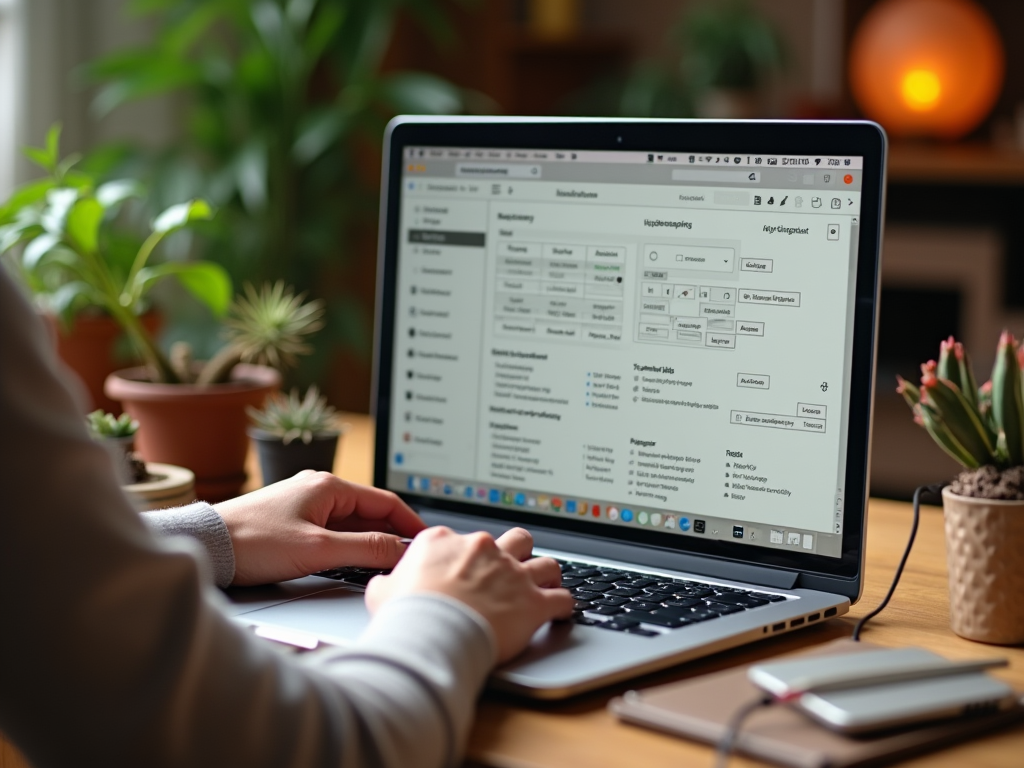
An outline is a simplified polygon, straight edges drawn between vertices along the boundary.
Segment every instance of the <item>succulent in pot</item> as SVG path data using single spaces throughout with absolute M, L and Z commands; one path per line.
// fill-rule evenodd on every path
M 135 436 L 139 428 L 139 423 L 127 414 L 116 416 L 100 409 L 92 412 L 86 417 L 87 426 L 92 437 L 107 449 L 111 456 L 122 485 L 128 485 L 145 481 L 147 477 L 146 465 L 134 453 Z
M 288 396 L 278 393 L 270 396 L 262 409 L 249 408 L 248 412 L 253 424 L 248 433 L 256 444 L 264 486 L 287 478 L 305 469 L 330 472 L 333 468 L 338 441 L 343 431 L 334 408 L 328 405 L 326 399 L 313 384 L 302 398 L 294 388 Z
M 1024 597 L 1024 570 L 1018 566 L 1024 542 L 1024 350 L 1007 330 L 1000 337 L 991 380 L 978 388 L 966 350 L 951 337 L 941 344 L 939 359 L 923 363 L 920 387 L 899 377 L 898 389 L 913 411 L 915 421 L 927 430 L 938 445 L 965 468 L 943 492 L 950 584 L 952 629 L 967 639 L 1003 644 L 1024 643 L 1024 614 L 1017 608 Z
M 279 282 L 257 290 L 249 284 L 232 303 L 224 325 L 225 347 L 206 363 L 194 362 L 188 344 L 174 344 L 165 365 L 171 381 L 161 377 L 159 370 L 140 368 L 117 372 L 107 379 L 107 394 L 123 402 L 127 410 L 144 425 L 140 449 L 146 459 L 185 466 L 196 473 L 196 495 L 214 502 L 237 494 L 246 480 L 244 465 L 248 446 L 246 408 L 260 406 L 281 384 L 279 368 L 290 365 L 310 349 L 305 340 L 323 326 L 323 304 L 319 301 L 308 301 Z

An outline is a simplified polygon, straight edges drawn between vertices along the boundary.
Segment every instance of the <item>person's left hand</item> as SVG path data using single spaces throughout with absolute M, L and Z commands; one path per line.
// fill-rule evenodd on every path
M 352 484 L 328 473 L 306 470 L 291 478 L 213 506 L 228 528 L 234 549 L 236 567 L 233 585 L 244 586 L 269 583 L 300 577 L 333 567 L 346 566 L 389 568 L 394 566 L 406 550 L 400 539 L 413 537 L 427 526 L 394 492 Z

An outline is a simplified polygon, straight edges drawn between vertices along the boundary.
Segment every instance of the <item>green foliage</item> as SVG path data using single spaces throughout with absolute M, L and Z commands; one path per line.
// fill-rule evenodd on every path
M 133 436 L 139 428 L 139 423 L 131 418 L 126 412 L 119 417 L 101 410 L 96 410 L 87 415 L 87 425 L 91 433 L 97 438 L 119 438 Z
M 673 118 L 692 117 L 697 113 L 696 105 L 709 90 L 717 88 L 751 91 L 761 87 L 785 65 L 785 54 L 782 39 L 771 23 L 757 12 L 747 0 L 707 0 L 685 12 L 679 22 L 670 29 L 666 38 L 668 53 L 662 58 L 641 61 L 625 75 L 600 81 L 571 99 L 567 106 L 570 112 L 581 114 L 610 114 L 628 117 Z
M 277 392 L 269 398 L 261 411 L 248 407 L 247 412 L 258 428 L 281 438 L 286 445 L 299 438 L 308 445 L 315 435 L 336 432 L 338 428 L 335 409 L 327 405 L 326 397 L 322 396 L 315 385 L 309 388 L 304 397 L 300 398 L 297 390 L 293 389 L 288 396 Z
M 138 320 L 150 290 L 164 278 L 174 276 L 191 294 L 217 314 L 224 314 L 232 294 L 231 281 L 223 267 L 211 262 L 171 262 L 150 266 L 150 258 L 163 240 L 178 231 L 214 216 L 209 204 L 196 200 L 172 207 L 158 216 L 149 235 L 135 248 L 126 248 L 114 225 L 124 201 L 142 194 L 138 185 L 128 179 L 99 184 L 94 177 L 75 169 L 77 158 L 59 159 L 59 128 L 55 126 L 48 134 L 45 148 L 31 148 L 25 153 L 50 175 L 46 178 L 25 184 L 0 209 L 0 253 L 21 251 L 13 266 L 46 306 L 66 320 L 77 310 L 89 304 L 104 309 L 124 328 L 148 364 L 166 381 L 176 380 L 166 358 Z
M 323 301 L 304 302 L 305 295 L 296 295 L 291 288 L 286 290 L 282 280 L 272 285 L 266 284 L 258 293 L 251 284 L 245 284 L 245 295 L 236 299 L 232 312 L 225 325 L 229 345 L 238 348 L 242 361 L 270 365 L 276 368 L 295 364 L 298 355 L 307 354 L 312 350 L 303 340 L 323 327 Z
M 173 93 L 184 117 L 181 142 L 156 153 L 136 150 L 132 160 L 147 167 L 158 200 L 163 206 L 191 196 L 209 199 L 221 213 L 207 230 L 206 254 L 225 266 L 236 281 L 283 281 L 328 299 L 347 298 L 329 303 L 325 344 L 317 351 L 323 364 L 329 357 L 329 344 L 365 345 L 365 329 L 358 319 L 370 312 L 351 312 L 351 302 L 368 302 L 368 297 L 349 295 L 343 279 L 344 265 L 355 260 L 352 228 L 376 220 L 376 153 L 386 121 L 396 113 L 448 113 L 461 111 L 465 93 L 436 77 L 412 72 L 382 72 L 382 64 L 399 11 L 408 11 L 439 43 L 452 39 L 452 32 L 434 0 L 135 0 L 134 12 L 151 18 L 159 29 L 154 44 L 114 53 L 88 66 L 87 75 L 100 86 L 93 108 L 102 115 L 125 103 Z
M 977 387 L 969 359 L 962 345 L 951 337 L 941 343 L 939 360 L 923 364 L 920 388 L 898 377 L 898 391 L 912 409 L 916 422 L 925 428 L 941 448 L 969 470 L 990 464 L 1000 469 L 1024 465 L 1024 380 L 1021 370 L 1024 351 L 1009 332 L 1004 331 L 1000 338 L 991 380 L 981 387 Z

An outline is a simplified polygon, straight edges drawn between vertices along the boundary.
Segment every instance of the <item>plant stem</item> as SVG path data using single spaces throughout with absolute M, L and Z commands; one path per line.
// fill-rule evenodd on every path
M 228 344 L 204 365 L 196 379 L 196 384 L 203 385 L 222 383 L 227 382 L 233 367 L 241 361 L 241 355 L 234 346 Z

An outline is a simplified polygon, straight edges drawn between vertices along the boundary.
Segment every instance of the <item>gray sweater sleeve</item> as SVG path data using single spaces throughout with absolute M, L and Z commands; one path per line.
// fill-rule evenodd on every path
M 193 556 L 158 542 L 121 492 L 108 453 L 90 440 L 83 425 L 81 404 L 68 389 L 43 327 L 7 275 L 0 269 L 0 550 L 0 599 L 4 621 L 0 637 L 0 729 L 20 747 L 33 765 L 101 765 L 110 768 L 286 767 L 291 768 L 438 768 L 459 759 L 476 699 L 495 657 L 494 642 L 482 620 L 466 607 L 432 595 L 408 597 L 386 605 L 354 648 L 318 653 L 299 661 L 274 652 L 218 611 Z M 60 738 L 53 738 L 53 723 L 60 723 Z
M 198 541 L 205 551 L 212 569 L 215 585 L 222 588 L 229 586 L 234 579 L 235 565 L 234 552 L 229 532 L 222 519 L 210 505 L 204 502 L 197 502 L 182 507 L 142 513 L 143 519 L 152 531 L 160 537 L 187 536 Z

